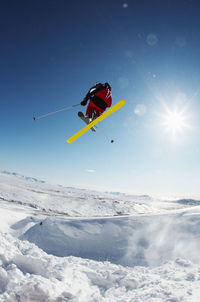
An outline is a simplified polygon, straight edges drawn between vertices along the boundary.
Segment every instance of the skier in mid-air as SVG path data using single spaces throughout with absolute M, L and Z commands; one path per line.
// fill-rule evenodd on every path
M 85 106 L 87 104 L 88 100 L 90 100 L 87 108 L 85 118 L 89 119 L 87 120 L 89 121 L 93 120 L 102 114 L 106 109 L 106 108 L 111 106 L 112 105 L 112 101 L 111 86 L 107 83 L 101 84 L 103 83 L 98 83 L 91 87 L 90 89 L 81 103 L 82 106 Z

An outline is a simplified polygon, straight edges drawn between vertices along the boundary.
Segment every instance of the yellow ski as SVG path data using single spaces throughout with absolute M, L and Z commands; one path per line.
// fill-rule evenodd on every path
M 126 101 L 123 99 L 116 104 L 110 108 L 102 114 L 97 118 L 83 128 L 67 140 L 68 143 L 72 143 L 73 142 L 83 134 L 95 125 L 111 114 L 119 109 L 123 106 L 124 106 Z

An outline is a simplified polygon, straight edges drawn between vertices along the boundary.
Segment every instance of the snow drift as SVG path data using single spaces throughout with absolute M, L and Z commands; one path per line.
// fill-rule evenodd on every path
M 17 174 L 4 173 L 0 175 L 0 301 L 7 302 L 27 302 L 31 301 L 60 302 L 64 301 L 83 302 L 119 302 L 123 301 L 148 302 L 162 301 L 169 302 L 185 301 L 198 302 L 200 295 L 200 208 L 198 200 L 187 198 L 172 200 L 161 200 L 146 196 L 136 196 L 117 193 L 104 193 L 50 185 L 34 178 L 25 177 Z

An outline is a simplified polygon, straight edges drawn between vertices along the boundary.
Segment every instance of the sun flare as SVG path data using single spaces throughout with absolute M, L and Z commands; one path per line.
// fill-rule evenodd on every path
M 170 131 L 173 135 L 178 134 L 178 133 L 183 131 L 184 129 L 188 127 L 187 121 L 187 117 L 184 112 L 185 111 L 180 111 L 174 110 L 172 111 L 168 110 L 166 114 L 163 118 L 164 118 L 163 125 L 165 126 L 167 131 Z
M 163 107 L 163 112 L 157 113 L 158 119 L 159 117 L 159 123 L 161 127 L 162 125 L 162 130 L 161 134 L 163 138 L 169 140 L 174 144 L 181 144 L 185 141 L 188 136 L 188 130 L 190 130 L 193 128 L 191 122 L 192 122 L 191 113 L 189 109 L 189 105 L 188 102 L 184 104 L 174 104 L 174 105 L 170 107 L 167 103 L 163 101 L 162 103 Z

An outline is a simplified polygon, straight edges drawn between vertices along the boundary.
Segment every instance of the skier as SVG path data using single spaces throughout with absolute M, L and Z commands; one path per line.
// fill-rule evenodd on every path
M 81 103 L 82 106 L 85 106 L 87 103 L 89 99 L 90 101 L 86 110 L 86 115 L 85 117 L 89 120 L 87 121 L 91 121 L 93 120 L 102 114 L 106 109 L 106 108 L 111 106 L 112 105 L 112 101 L 111 86 L 107 83 L 101 84 L 103 83 L 98 83 L 91 87 L 90 89 Z

